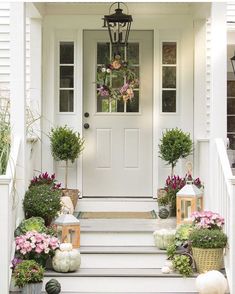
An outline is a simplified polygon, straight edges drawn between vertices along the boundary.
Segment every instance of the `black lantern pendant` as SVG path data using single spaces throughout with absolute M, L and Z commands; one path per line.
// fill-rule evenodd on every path
M 131 24 L 133 20 L 131 15 L 126 14 L 122 13 L 123 9 L 120 8 L 120 4 L 124 5 L 127 9 L 127 13 L 128 13 L 128 9 L 126 5 L 122 2 L 115 2 L 110 6 L 109 13 L 111 15 L 105 15 L 103 19 L 104 23 L 103 27 L 108 27 L 108 28 L 110 39 L 111 44 L 118 49 L 119 47 L 128 45 L 128 40 Z M 110 13 L 112 8 L 116 3 L 118 7 L 115 9 L 115 13 L 111 14 Z
M 235 53 L 234 56 L 231 58 L 230 58 L 232 65 L 234 76 L 235 74 Z

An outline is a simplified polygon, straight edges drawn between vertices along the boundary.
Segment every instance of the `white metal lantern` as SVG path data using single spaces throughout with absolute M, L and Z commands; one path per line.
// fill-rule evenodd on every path
M 192 181 L 187 181 L 185 186 L 179 191 L 178 191 L 176 195 L 177 201 L 176 200 L 177 216 L 177 224 L 190 223 L 191 221 L 190 217 L 193 212 L 203 210 L 203 192 L 198 188 L 194 185 Z
M 80 223 L 78 219 L 71 214 L 62 214 L 64 215 L 60 215 L 55 221 L 54 224 L 56 225 L 60 240 L 62 243 L 67 242 L 72 243 L 74 249 L 75 248 L 79 248 L 80 246 Z

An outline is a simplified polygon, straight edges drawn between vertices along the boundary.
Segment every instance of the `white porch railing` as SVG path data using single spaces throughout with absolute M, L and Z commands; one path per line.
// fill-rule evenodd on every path
M 14 253 L 14 231 L 19 221 L 18 218 L 21 213 L 22 205 L 16 205 L 19 204 L 19 199 L 17 199 L 16 186 L 17 170 L 17 166 L 20 147 L 20 139 L 15 138 L 11 148 L 10 155 L 8 162 L 6 175 L 0 175 L 0 210 L 1 208 L 0 217 L 1 247 L 0 252 L 0 277 L 1 293 L 9 293 L 9 287 L 11 276 L 10 264 Z
M 230 294 L 235 294 L 235 284 L 234 280 L 235 274 L 235 178 L 232 174 L 226 150 L 224 143 L 222 139 L 215 139 L 216 148 L 215 159 L 215 167 L 213 183 L 213 191 L 214 195 L 211 195 L 213 203 L 213 208 L 222 215 L 225 219 L 225 225 L 224 230 L 228 237 L 228 247 L 226 248 L 225 261 L 225 267 L 230 290 Z

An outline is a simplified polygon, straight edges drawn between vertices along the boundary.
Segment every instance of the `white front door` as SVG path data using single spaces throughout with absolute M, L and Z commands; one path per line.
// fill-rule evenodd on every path
M 84 75 L 83 79 L 84 93 L 83 124 L 89 124 L 89 128 L 84 128 L 85 148 L 83 155 L 83 196 L 138 197 L 153 197 L 152 184 L 152 180 L 153 152 L 152 148 L 153 110 L 153 54 L 152 50 L 153 44 L 153 35 L 151 31 L 131 31 L 130 35 L 128 48 L 122 52 L 123 58 L 127 58 L 129 64 L 139 77 L 139 87 L 134 90 L 134 98 L 126 103 L 121 100 L 113 100 L 109 101 L 106 97 L 97 96 L 96 83 L 96 76 L 97 66 L 107 62 L 113 54 L 111 46 L 107 43 L 108 37 L 108 31 L 84 31 Z

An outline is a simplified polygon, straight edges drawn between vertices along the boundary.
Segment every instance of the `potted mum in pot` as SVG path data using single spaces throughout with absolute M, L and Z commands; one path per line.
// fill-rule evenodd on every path
M 218 214 L 210 211 L 206 211 L 202 212 L 195 212 L 192 214 L 193 224 L 195 227 L 192 231 L 189 236 L 189 241 L 191 245 L 192 249 L 193 257 L 195 261 L 196 267 L 199 273 L 212 270 L 220 270 L 222 266 L 223 256 L 223 250 L 227 244 L 227 238 L 226 234 L 222 231 L 222 227 L 224 223 L 224 219 Z
M 19 263 L 18 263 L 14 270 L 13 274 L 15 282 L 15 285 L 22 289 L 22 294 L 41 294 L 43 277 L 44 275 L 44 271 L 43 267 L 33 260 L 25 260 Z
M 65 161 L 65 189 L 63 189 L 63 195 L 67 196 L 68 195 L 70 196 L 73 202 L 75 208 L 78 197 L 78 189 L 68 189 L 68 165 L 70 160 L 73 163 L 80 155 L 84 148 L 84 140 L 79 133 L 72 130 L 72 129 L 65 125 L 64 127 L 60 127 L 52 128 L 50 135 L 49 135 L 51 143 L 51 150 L 53 158 L 57 161 Z

